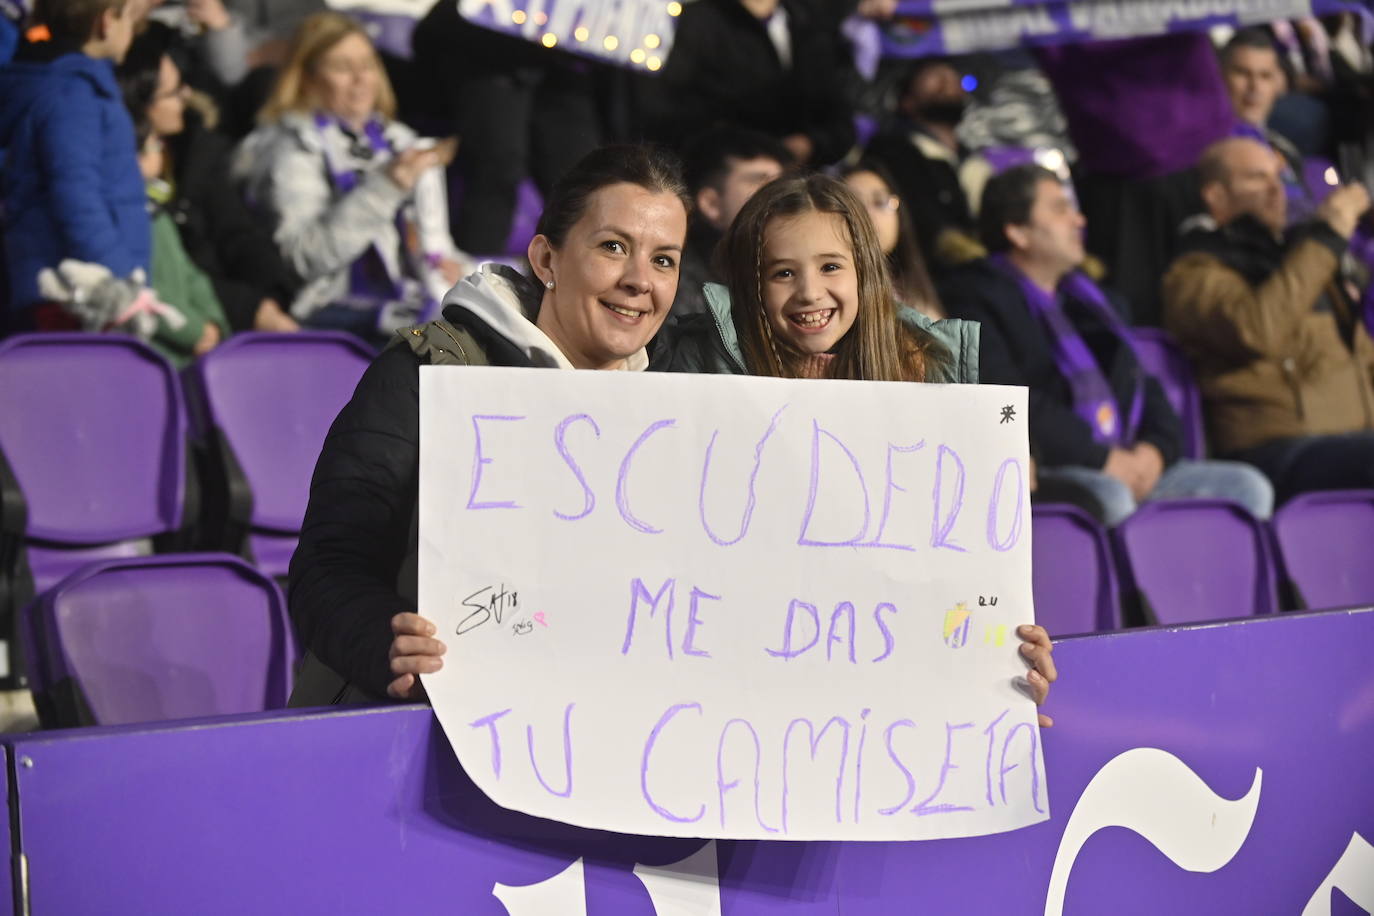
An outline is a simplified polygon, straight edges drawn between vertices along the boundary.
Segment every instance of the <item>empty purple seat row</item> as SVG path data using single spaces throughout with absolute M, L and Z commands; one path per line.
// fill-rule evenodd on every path
M 13 643 L 17 615 L 26 602 L 89 562 L 202 547 L 238 553 L 257 562 L 268 575 L 284 576 L 303 517 L 311 475 L 327 430 L 373 356 L 371 350 L 351 336 L 331 331 L 290 335 L 242 334 L 230 339 L 188 370 L 185 386 L 171 366 L 150 348 L 127 336 L 66 333 L 26 334 L 0 341 L 0 389 L 6 395 L 0 415 L 0 638 L 7 641 L 1 678 L 18 670 L 23 660 Z M 199 475 L 192 470 L 192 438 L 205 459 Z
M 206 494 L 208 530 L 202 546 L 245 555 L 271 576 L 285 577 L 305 512 L 313 469 L 330 425 L 349 398 L 374 354 L 370 348 L 349 333 L 321 331 L 297 334 L 239 333 L 187 370 L 187 385 L 196 414 L 198 433 L 204 443 L 210 488 Z
M 1288 502 L 1267 526 L 1233 503 L 1215 500 L 1163 501 L 1147 503 L 1109 535 L 1090 515 L 1072 506 L 1045 504 L 1033 508 L 1033 587 L 1038 620 L 1057 635 L 1112 629 L 1122 626 L 1122 594 L 1139 601 L 1146 622 L 1174 624 L 1275 613 L 1282 609 L 1324 609 L 1374 604 L 1374 565 L 1367 563 L 1368 545 L 1374 542 L 1374 491 L 1331 491 L 1306 494 Z M 1280 600 L 1280 584 L 1288 597 Z
M 24 610 L 23 622 L 29 680 L 42 721 L 48 726 L 104 725 L 255 712 L 284 707 L 289 694 L 296 649 L 282 594 L 273 580 L 235 556 L 220 554 L 179 554 L 95 562 L 66 577 Z

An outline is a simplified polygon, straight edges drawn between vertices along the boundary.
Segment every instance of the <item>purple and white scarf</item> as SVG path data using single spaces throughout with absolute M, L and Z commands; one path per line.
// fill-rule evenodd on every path
M 1129 329 L 1121 319 L 1102 290 L 1081 271 L 1072 271 L 1060 281 L 1057 292 L 1051 293 L 1040 288 L 1002 254 L 990 256 L 990 262 L 1017 282 L 1032 314 L 1041 322 L 1050 338 L 1054 360 L 1061 375 L 1070 387 L 1073 410 L 1089 427 L 1096 442 L 1107 447 L 1129 447 L 1135 443 L 1144 409 L 1144 376 L 1137 376 L 1124 414 L 1109 381 L 1081 335 L 1064 310 L 1063 301 L 1065 296 L 1093 310 L 1123 346 L 1136 353 Z
M 374 244 L 350 265 L 348 303 L 354 307 L 379 308 L 379 326 L 393 324 L 398 326 L 428 319 L 437 313 L 439 303 L 423 289 L 420 283 L 391 275 L 381 254 Z M 385 126 L 379 118 L 373 117 L 366 122 L 361 138 L 335 120 L 322 113 L 316 113 L 314 121 L 321 137 L 326 167 L 332 185 L 343 195 L 358 187 L 362 172 L 337 161 L 326 131 L 333 124 L 360 145 L 366 142 L 366 150 L 355 154 L 353 158 L 369 158 L 394 151 L 385 134 Z M 398 212 L 395 223 L 403 247 L 402 258 L 411 255 L 408 246 L 416 243 L 418 231 L 405 217 L 403 212 Z M 398 311 L 402 316 L 393 320 L 392 313 Z

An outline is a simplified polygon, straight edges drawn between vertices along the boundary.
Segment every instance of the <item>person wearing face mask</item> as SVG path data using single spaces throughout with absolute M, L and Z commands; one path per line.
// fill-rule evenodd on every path
M 440 670 L 445 647 L 416 603 L 418 535 L 419 365 L 511 366 L 571 370 L 639 371 L 648 365 L 646 346 L 666 319 L 676 291 L 690 203 L 675 158 L 649 147 L 605 147 L 586 156 L 554 186 L 527 252 L 531 274 L 488 263 L 456 285 L 445 297 L 441 320 L 403 329 L 368 369 L 327 436 L 315 470 L 300 540 L 290 566 L 289 607 L 305 655 L 290 704 L 301 706 L 424 698 L 418 676 Z
M 904 82 L 897 104 L 897 116 L 892 126 L 875 136 L 866 150 L 866 156 L 882 164 L 893 177 L 899 198 L 912 204 L 912 219 L 921 251 L 936 274 L 946 266 L 960 261 L 974 235 L 974 223 L 969 203 L 959 175 L 969 153 L 960 143 L 956 132 L 970 101 L 959 72 L 946 58 L 927 58 L 917 61 Z
M 282 257 L 305 284 L 289 306 L 290 315 L 304 326 L 348 330 L 363 337 L 385 339 L 389 332 L 433 310 L 446 291 L 468 271 L 469 258 L 457 249 L 450 234 L 443 169 L 454 153 L 454 143 L 423 140 L 394 118 L 395 98 L 376 52 L 359 23 L 339 13 L 326 12 L 308 18 L 297 33 L 289 59 L 261 116 L 262 126 L 241 144 L 233 165 L 251 203 L 271 220 Z
M 949 314 L 981 322 L 986 382 L 1026 386 L 1029 390 L 1029 435 L 1041 487 L 1095 512 L 1108 527 L 1118 525 L 1144 500 L 1210 497 L 1233 499 L 1261 519 L 1271 514 L 1274 500 L 1268 481 L 1250 466 L 1234 462 L 1194 461 L 1181 458 L 1182 426 L 1158 381 L 1144 372 L 1125 321 L 1120 315 L 1121 303 L 1082 272 L 1085 221 L 1067 187 L 1054 173 L 1033 164 L 1011 168 L 988 181 L 979 218 L 981 237 L 992 256 L 955 272 L 941 287 Z

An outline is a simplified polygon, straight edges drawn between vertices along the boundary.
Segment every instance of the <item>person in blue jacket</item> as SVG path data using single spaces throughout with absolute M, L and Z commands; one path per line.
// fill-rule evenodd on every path
M 17 45 L 26 12 L 24 5 L 20 0 L 0 0 L 0 67 L 9 62 Z
M 10 284 L 9 329 L 22 330 L 46 325 L 36 281 L 40 271 L 68 259 L 103 265 L 120 278 L 148 268 L 151 237 L 142 177 L 137 163 L 135 133 L 114 74 L 114 64 L 123 58 L 132 39 L 137 3 L 133 0 L 39 0 L 33 11 L 33 24 L 43 27 L 19 44 L 14 60 L 0 70 L 0 151 L 5 165 L 0 172 L 0 199 L 3 203 L 5 252 Z

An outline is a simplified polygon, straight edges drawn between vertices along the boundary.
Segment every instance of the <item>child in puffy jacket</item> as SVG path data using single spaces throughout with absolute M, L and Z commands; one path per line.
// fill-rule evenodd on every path
M 69 259 L 102 265 L 119 278 L 149 266 L 151 231 L 144 203 L 144 183 L 138 169 L 134 129 L 114 77 L 113 64 L 122 58 L 131 42 L 138 3 L 133 0 L 38 0 L 33 10 L 31 37 L 19 44 L 13 61 L 0 69 L 0 197 L 4 212 L 5 253 L 10 281 L 10 330 L 22 330 L 44 325 L 37 275 Z

